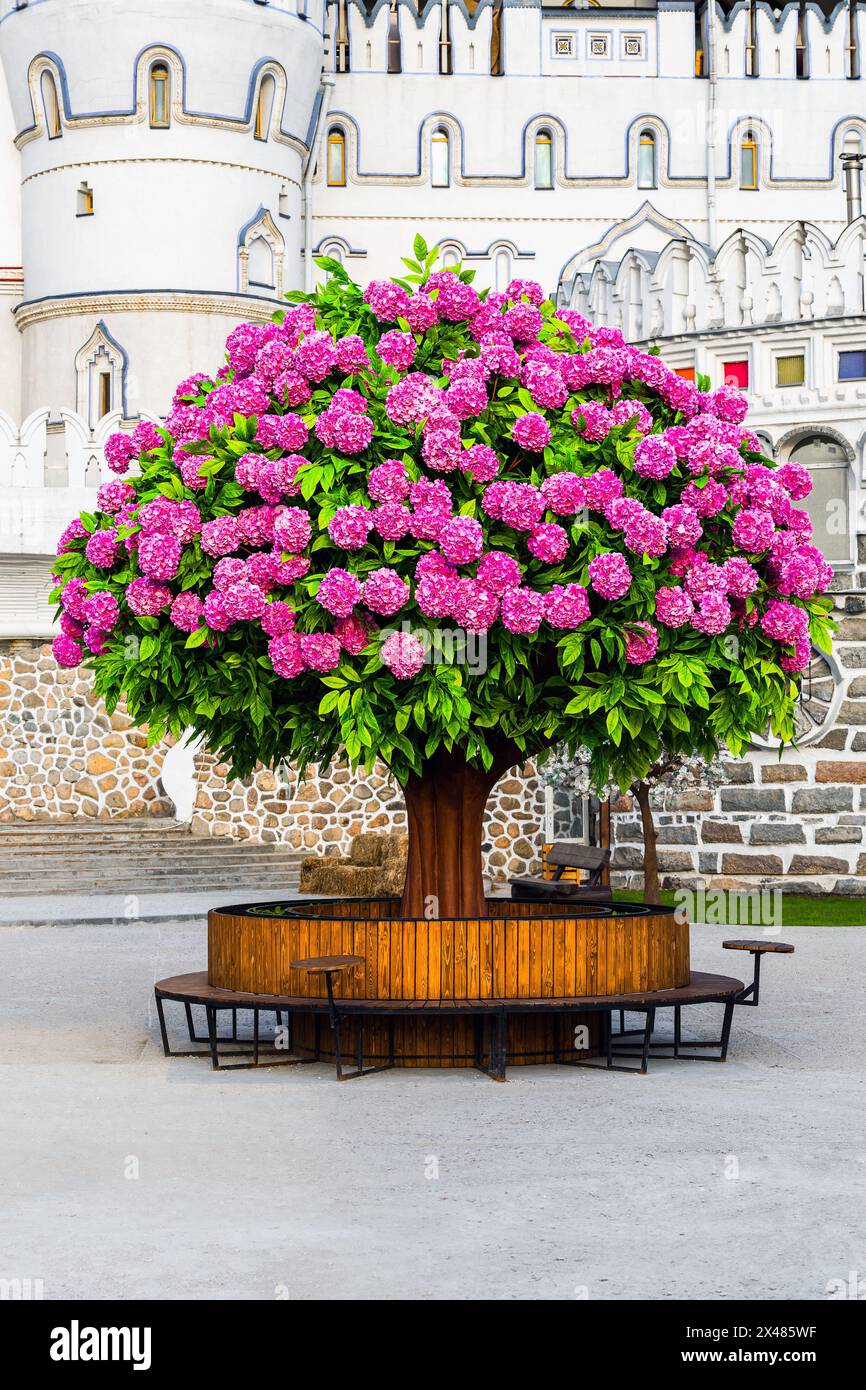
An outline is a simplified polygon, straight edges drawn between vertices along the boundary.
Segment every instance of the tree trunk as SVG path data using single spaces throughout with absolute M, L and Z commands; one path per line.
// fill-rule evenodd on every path
M 412 774 L 403 788 L 406 802 L 409 834 L 407 874 L 401 913 L 406 918 L 479 918 L 487 915 L 482 874 L 482 832 L 484 811 L 492 788 L 507 768 L 519 760 L 521 755 L 512 745 L 503 745 L 495 754 L 490 772 L 469 765 L 459 748 L 450 753 L 440 747 L 426 764 L 421 775 Z
M 650 787 L 645 781 L 635 784 L 634 791 L 641 813 L 644 849 L 643 853 L 644 865 L 644 888 L 643 893 L 644 903 L 658 903 L 660 888 L 659 883 L 656 830 L 650 802 Z

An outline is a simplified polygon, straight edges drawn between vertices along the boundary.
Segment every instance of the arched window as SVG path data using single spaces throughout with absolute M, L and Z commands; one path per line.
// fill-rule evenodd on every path
M 755 134 L 750 128 L 743 133 L 740 149 L 740 176 L 739 185 L 742 190 L 756 190 L 758 186 L 758 144 Z
M 445 248 L 442 252 L 442 263 L 444 268 L 449 269 L 453 269 L 460 263 L 461 257 L 458 249 L 452 245 Z
M 801 464 L 809 470 L 813 485 L 812 491 L 802 505 L 808 513 L 813 523 L 815 544 L 820 548 L 832 564 L 848 563 L 851 559 L 850 493 L 850 469 L 846 452 L 842 444 L 831 437 L 817 433 L 805 437 L 797 443 L 790 455 L 790 460 Z
M 76 356 L 77 394 L 77 410 L 92 430 L 105 415 L 123 406 L 123 385 L 126 363 L 123 351 L 107 332 L 101 322 Z
M 338 126 L 330 127 L 327 142 L 327 185 L 332 186 L 346 186 L 346 142 L 344 130 Z
M 443 128 L 438 128 L 433 133 L 431 139 L 431 186 L 436 187 L 448 187 L 450 183 L 450 144 L 448 132 Z
M 55 77 L 50 71 L 44 71 L 41 76 L 40 83 L 48 139 L 55 139 L 62 136 L 62 130 L 58 95 Z
M 537 132 L 535 139 L 534 184 L 536 189 L 553 189 L 553 164 L 552 155 L 553 149 L 551 132 L 545 128 Z
M 263 236 L 257 236 L 249 245 L 249 270 L 249 286 L 270 289 L 275 289 L 274 255 L 272 247 Z
M 150 88 L 150 128 L 167 128 L 170 123 L 170 75 L 166 63 L 158 62 L 151 67 L 149 80 Z
M 266 75 L 262 80 L 259 87 L 255 118 L 254 131 L 255 139 L 266 142 L 269 137 L 273 107 L 276 91 L 276 84 L 272 75 Z
M 656 138 L 654 132 L 650 129 L 640 131 L 638 149 L 637 187 L 651 189 L 657 186 Z
M 494 288 L 497 293 L 503 293 L 511 279 L 511 258 L 509 252 L 503 248 L 496 251 L 494 266 Z

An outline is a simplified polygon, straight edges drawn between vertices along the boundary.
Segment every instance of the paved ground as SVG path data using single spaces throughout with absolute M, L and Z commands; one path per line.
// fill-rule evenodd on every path
M 659 1061 L 646 1078 L 549 1068 L 515 1069 L 504 1087 L 471 1072 L 395 1071 L 339 1087 L 326 1066 L 216 1076 L 199 1060 L 164 1062 L 156 1037 L 150 990 L 154 978 L 205 963 L 204 927 L 187 923 L 0 930 L 0 971 L 6 1001 L 0 1030 L 0 1278 L 43 1279 L 45 1297 L 270 1299 L 349 1298 L 823 1298 L 829 1280 L 866 1275 L 863 1009 L 865 928 L 785 928 L 798 954 L 766 962 L 763 1005 L 735 1014 L 733 1057 L 726 1066 Z M 747 966 L 717 944 L 730 930 L 703 927 L 693 931 L 693 965 L 738 974 Z

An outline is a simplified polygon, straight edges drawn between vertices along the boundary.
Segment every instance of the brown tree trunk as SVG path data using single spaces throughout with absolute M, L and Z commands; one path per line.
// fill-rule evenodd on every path
M 659 883 L 656 830 L 650 802 L 650 786 L 643 781 L 635 784 L 634 791 L 641 813 L 644 850 L 643 854 L 644 864 L 644 887 L 643 892 L 644 902 L 653 904 L 658 902 L 660 889 Z
M 440 747 L 426 764 L 421 775 L 412 774 L 403 788 L 406 801 L 409 837 L 407 875 L 402 902 L 403 918 L 479 918 L 487 915 L 482 874 L 482 832 L 484 812 L 491 790 L 503 773 L 522 757 L 511 744 L 497 748 L 490 772 L 468 764 L 459 748 L 451 753 Z

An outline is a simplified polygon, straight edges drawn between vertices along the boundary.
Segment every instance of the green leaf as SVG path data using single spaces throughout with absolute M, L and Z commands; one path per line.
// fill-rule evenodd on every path
M 209 630 L 207 626 L 202 626 L 190 634 L 185 643 L 185 649 L 196 648 L 202 645 L 207 639 L 209 634 Z

